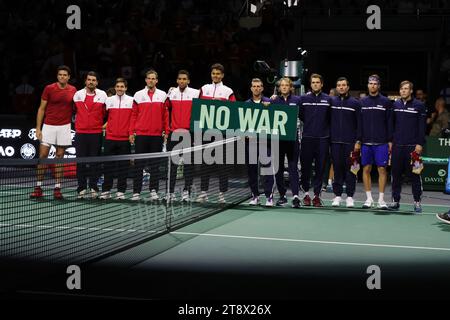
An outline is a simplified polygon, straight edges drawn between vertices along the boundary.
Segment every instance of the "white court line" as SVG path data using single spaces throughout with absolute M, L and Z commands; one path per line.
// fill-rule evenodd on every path
M 216 237 L 240 239 L 254 240 L 277 241 L 300 243 L 313 243 L 320 244 L 343 245 L 358 246 L 373 247 L 390 248 L 413 249 L 425 250 L 444 251 L 450 251 L 450 248 L 430 247 L 397 245 L 364 243 L 348 242 L 327 241 L 299 239 L 280 238 L 262 237 L 257 237 L 233 235 L 202 233 L 195 233 L 174 231 L 169 234 L 190 235 L 199 236 Z M 18 225 L 0 223 L 0 227 L 8 227 L 31 228 L 35 227 L 40 228 L 70 229 L 74 230 L 103 231 L 126 232 L 151 233 L 158 233 L 158 231 L 152 231 L 129 229 L 130 230 L 106 228 L 102 229 L 98 228 L 74 227 L 67 227 L 43 225 L 39 226 L 39 225 L 22 224 Z
M 175 231 L 170 234 L 189 235 L 199 236 L 214 237 L 230 238 L 239 239 L 256 240 L 277 241 L 288 242 L 311 243 L 324 244 L 341 245 L 360 246 L 373 247 L 390 248 L 413 249 L 426 250 L 443 251 L 450 251 L 450 248 L 429 247 L 415 246 L 394 245 L 384 244 L 359 243 L 351 242 L 346 242 L 326 241 L 316 240 L 294 239 L 275 238 L 265 237 L 253 237 L 249 236 L 229 235 L 219 234 L 199 233 L 183 232 L 179 232 Z

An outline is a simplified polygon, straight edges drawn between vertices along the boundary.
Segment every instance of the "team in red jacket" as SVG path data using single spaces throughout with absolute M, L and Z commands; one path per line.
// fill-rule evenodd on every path
M 190 126 L 192 106 L 192 99 L 199 97 L 200 91 L 189 87 L 190 79 L 189 71 L 181 70 L 178 72 L 177 81 L 178 87 L 169 91 L 166 103 L 166 107 L 170 115 L 169 126 L 170 135 L 167 144 L 167 150 L 170 151 L 179 143 L 179 138 L 175 138 L 172 134 L 174 132 L 181 135 L 183 140 L 188 138 L 189 144 L 183 144 L 189 147 L 193 146 L 193 138 L 189 131 L 190 131 Z M 182 195 L 182 201 L 189 201 L 189 198 L 193 181 L 193 154 L 191 153 L 185 156 L 190 157 L 189 162 L 185 158 L 184 170 L 185 184 Z M 178 164 L 171 161 L 170 189 L 170 193 L 167 197 L 168 202 L 176 200 L 174 193 Z
M 129 138 L 130 142 L 135 144 L 135 153 L 146 153 L 161 152 L 163 144 L 163 137 L 166 138 L 169 131 L 168 122 L 168 114 L 165 105 L 165 101 L 167 96 L 165 92 L 156 88 L 158 81 L 158 75 L 156 71 L 151 70 L 146 73 L 146 87 L 135 94 L 129 130 Z M 140 195 L 142 188 L 143 170 L 146 164 L 146 160 L 135 160 L 134 172 L 133 195 L 132 200 L 140 200 Z M 149 161 L 151 179 L 149 184 L 150 192 L 150 200 L 158 200 L 159 179 L 161 178 L 159 170 L 159 162 L 154 160 Z
M 202 86 L 200 93 L 200 99 L 206 99 L 227 101 L 236 101 L 233 90 L 225 85 L 224 85 L 222 81 L 224 77 L 224 69 L 223 65 L 216 63 L 211 66 L 211 75 L 212 83 Z M 207 192 L 209 188 L 210 172 L 211 170 L 206 167 L 201 172 L 201 192 L 197 199 L 198 202 L 204 202 L 208 200 Z M 228 169 L 225 165 L 219 173 L 219 188 L 218 203 L 225 203 L 224 193 L 228 190 Z M 224 159 L 226 159 L 225 149 L 223 151 Z M 211 141 L 203 141 L 203 144 L 210 142 Z
M 131 153 L 129 138 L 129 133 L 130 123 L 134 99 L 126 94 L 128 83 L 124 78 L 118 78 L 114 87 L 116 94 L 106 99 L 106 111 L 108 115 L 106 129 L 106 138 L 104 144 L 104 155 L 122 155 Z M 110 190 L 112 189 L 113 183 L 114 172 L 117 172 L 118 177 L 116 199 L 120 200 L 125 198 L 125 193 L 127 186 L 127 174 L 129 161 L 109 162 L 104 163 L 104 182 L 102 186 L 102 190 L 101 199 L 107 199 L 111 198 Z
M 102 128 L 104 123 L 105 111 L 105 103 L 107 96 L 105 92 L 97 88 L 98 82 L 98 78 L 95 72 L 91 71 L 86 74 L 85 87 L 76 92 L 73 98 L 76 113 L 75 124 L 76 133 L 75 140 L 77 155 L 79 157 L 98 156 L 101 154 L 102 132 Z M 78 186 L 77 190 L 79 199 L 87 198 L 96 198 L 99 190 L 97 185 L 99 177 L 97 164 L 88 165 L 85 163 L 78 163 L 77 168 L 77 172 Z M 88 185 L 88 177 L 89 179 L 89 190 L 87 189 Z

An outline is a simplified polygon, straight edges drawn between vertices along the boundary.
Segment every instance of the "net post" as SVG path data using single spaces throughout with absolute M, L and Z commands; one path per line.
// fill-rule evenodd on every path
M 171 217 L 169 213 L 169 204 L 170 194 L 170 190 L 171 166 L 171 156 L 170 152 L 168 158 L 167 156 L 168 162 L 167 178 L 166 189 L 166 196 L 165 215 L 165 221 L 166 229 L 169 230 L 170 230 L 171 226 Z

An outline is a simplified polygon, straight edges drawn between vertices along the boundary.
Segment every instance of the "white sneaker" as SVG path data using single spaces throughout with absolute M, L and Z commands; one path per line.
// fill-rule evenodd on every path
M 176 200 L 176 195 L 174 193 L 170 193 L 166 196 L 166 200 L 168 204 L 169 203 L 176 201 L 177 199 Z
M 223 192 L 219 192 L 218 199 L 218 203 L 226 203 L 225 199 L 224 194 Z
M 160 200 L 160 199 L 155 189 L 152 189 L 150 193 L 150 199 L 151 201 L 155 201 Z
M 379 200 L 377 206 L 378 210 L 379 209 L 387 210 L 388 208 L 387 203 L 383 200 Z
M 354 208 L 354 201 L 352 197 L 347 197 L 346 200 L 346 207 L 349 208 Z
M 190 200 L 189 196 L 189 192 L 188 190 L 184 190 L 182 194 L 182 201 L 185 202 L 191 201 Z
M 116 200 L 124 200 L 125 198 L 125 194 L 121 192 L 117 192 L 116 195 Z
M 197 197 L 196 201 L 201 203 L 209 201 L 208 200 L 208 196 L 206 192 L 207 191 L 201 191 L 200 195 Z
M 138 193 L 134 193 L 132 197 L 129 199 L 132 201 L 139 201 L 140 199 L 140 194 Z
M 259 197 L 252 197 L 251 202 L 250 200 L 249 205 L 255 206 L 259 204 Z
M 85 199 L 87 195 L 87 190 L 85 189 L 83 190 L 81 190 L 78 194 L 77 199 Z
M 367 199 L 363 205 L 362 208 L 364 209 L 368 209 L 374 206 L 374 204 L 373 199 Z
M 342 199 L 340 196 L 336 196 L 333 200 L 332 203 L 332 207 L 339 207 L 340 205 L 340 203 Z
M 110 191 L 104 191 L 106 192 L 102 192 L 99 198 L 100 199 L 104 200 L 109 199 L 111 198 L 111 194 Z
M 96 199 L 98 196 L 98 192 L 96 190 L 92 189 L 91 190 L 91 197 L 92 199 Z
M 273 201 L 273 197 L 272 196 L 268 198 L 266 198 L 266 201 L 265 206 L 268 207 L 273 207 L 274 205 Z

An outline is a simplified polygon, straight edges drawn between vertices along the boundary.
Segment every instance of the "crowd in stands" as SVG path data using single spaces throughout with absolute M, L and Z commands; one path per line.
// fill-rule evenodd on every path
M 266 60 L 271 66 L 278 67 L 279 60 L 278 54 L 283 41 L 279 36 L 279 31 L 283 26 L 284 9 L 282 0 L 266 0 L 264 6 L 271 9 L 262 10 L 263 21 L 259 27 L 253 29 L 241 28 L 238 18 L 247 14 L 244 0 L 219 1 L 197 0 L 166 1 L 162 0 L 90 0 L 68 1 L 45 0 L 36 2 L 19 0 L 11 2 L 3 2 L 0 6 L 0 88 L 3 98 L 0 114 L 35 114 L 44 85 L 54 80 L 54 69 L 63 63 L 71 66 L 74 72 L 71 84 L 82 87 L 82 79 L 88 70 L 97 70 L 100 76 L 99 87 L 105 90 L 112 86 L 119 75 L 128 81 L 130 91 L 135 92 L 143 86 L 142 80 L 146 71 L 151 68 L 159 71 L 161 88 L 166 89 L 172 86 L 178 69 L 189 69 L 192 74 L 191 86 L 196 87 L 208 80 L 208 67 L 219 60 L 227 70 L 227 82 L 233 87 L 237 100 L 244 100 L 249 96 L 248 78 L 256 75 L 253 66 L 256 60 Z M 418 9 L 425 13 L 450 8 L 450 2 L 441 0 L 425 1 L 392 0 L 384 1 L 327 0 L 314 1 L 301 1 L 301 10 L 315 14 L 347 14 L 359 14 L 364 11 L 369 3 L 382 5 L 383 9 L 393 13 L 411 13 Z M 77 3 L 82 9 L 82 30 L 67 30 L 67 6 Z M 351 11 L 336 8 L 351 8 Z

